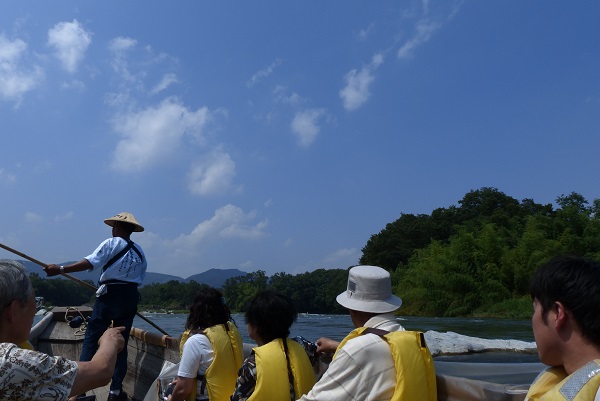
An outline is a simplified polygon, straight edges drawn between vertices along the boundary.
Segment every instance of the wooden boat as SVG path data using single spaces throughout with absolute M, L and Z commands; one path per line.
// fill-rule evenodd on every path
M 124 390 L 134 401 L 150 400 L 154 401 L 158 399 L 157 378 L 164 366 L 179 362 L 178 339 L 173 337 L 133 328 L 128 344 L 128 372 L 124 382 Z M 30 341 L 37 350 L 52 355 L 60 355 L 76 361 L 80 354 L 84 336 L 83 329 L 70 327 L 67 322 L 76 316 L 89 317 L 92 310 L 88 307 L 69 308 L 65 307 L 56 307 L 31 329 Z M 528 385 L 513 385 L 470 379 L 466 368 L 460 370 L 465 378 L 448 375 L 444 362 L 436 362 L 438 401 L 520 401 L 524 400 Z M 107 400 L 108 386 L 93 391 L 99 401 Z M 532 368 L 521 370 L 532 376 L 541 370 L 539 364 L 530 364 Z M 249 353 L 251 345 L 245 343 L 245 352 Z M 481 364 L 475 370 L 481 370 Z M 507 370 L 514 371 L 510 366 Z

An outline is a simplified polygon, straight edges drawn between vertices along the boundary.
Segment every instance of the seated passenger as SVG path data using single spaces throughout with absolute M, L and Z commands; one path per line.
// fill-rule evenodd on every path
M 225 302 L 221 292 L 213 288 L 207 287 L 200 290 L 191 305 L 180 347 L 181 351 L 181 357 L 175 386 L 170 397 L 170 401 L 197 400 L 226 401 L 234 391 L 238 369 L 242 366 L 243 356 L 243 344 L 241 336 L 233 321 L 230 311 Z
M 600 318 L 598 314 L 600 306 L 600 263 L 592 260 L 576 257 L 558 257 L 537 269 L 533 277 L 530 290 L 534 311 L 532 319 L 532 326 L 540 360 L 550 367 L 541 373 L 529 389 L 526 400 L 531 401 L 559 400 L 564 401 L 585 401 L 600 400 Z
M 289 298 L 282 294 L 268 290 L 259 293 L 252 299 L 245 315 L 249 335 L 258 345 L 244 362 L 240 370 L 236 385 L 235 391 L 231 397 L 231 401 L 260 401 L 264 400 L 275 401 L 286 401 L 295 400 L 310 390 L 315 382 L 315 376 L 310 362 L 303 348 L 299 343 L 288 338 L 290 327 L 297 318 L 297 311 Z
M 384 269 L 374 266 L 354 266 L 349 271 L 347 290 L 336 297 L 337 302 L 348 309 L 353 323 L 356 328 L 340 343 L 327 338 L 317 339 L 318 353 L 335 353 L 327 370 L 309 393 L 299 399 L 303 401 L 348 401 L 352 400 L 403 401 L 437 401 L 435 372 L 431 355 L 425 343 L 422 333 L 405 331 L 392 313 L 401 306 L 403 300 L 392 294 L 390 274 Z
M 35 294 L 27 272 L 20 263 L 12 261 L 0 261 L 0 400 L 62 400 L 108 384 L 113 374 L 118 353 L 124 346 L 125 342 L 122 333 L 124 327 L 110 328 L 100 337 L 98 351 L 89 362 L 75 362 L 59 356 L 51 356 L 30 349 L 27 341 L 36 311 Z

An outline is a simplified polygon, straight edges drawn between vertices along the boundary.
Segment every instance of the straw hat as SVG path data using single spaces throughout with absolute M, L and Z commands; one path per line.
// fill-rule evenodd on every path
M 372 313 L 386 313 L 394 311 L 401 306 L 402 300 L 391 293 L 391 280 L 389 272 L 382 268 L 375 266 L 361 265 L 352 267 L 349 271 L 347 290 L 337 296 L 336 301 L 341 305 L 349 309 Z
M 122 212 L 112 217 L 105 219 L 104 222 L 109 226 L 113 227 L 115 222 L 123 222 L 131 224 L 135 227 L 133 231 L 136 232 L 140 232 L 144 231 L 144 226 L 140 225 L 132 214 L 128 212 Z

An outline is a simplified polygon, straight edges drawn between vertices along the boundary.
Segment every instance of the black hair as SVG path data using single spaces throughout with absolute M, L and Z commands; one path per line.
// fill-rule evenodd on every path
M 570 310 L 583 337 L 587 339 L 597 346 L 600 346 L 600 317 L 598 313 L 600 302 L 600 263 L 587 258 L 572 256 L 560 256 L 553 259 L 539 268 L 534 274 L 531 282 L 530 293 L 532 300 L 537 299 L 541 306 L 543 318 L 546 322 L 547 313 L 553 308 L 554 302 L 560 302 Z
M 289 330 L 291 326 L 297 319 L 297 311 L 290 298 L 284 294 L 271 290 L 265 290 L 258 293 L 251 301 L 246 310 L 245 317 L 246 323 L 254 326 L 260 339 L 266 344 L 277 338 L 287 338 L 289 335 Z
M 187 319 L 185 328 L 192 331 L 201 331 L 207 328 L 220 324 L 225 324 L 229 321 L 233 321 L 230 310 L 225 303 L 222 293 L 218 290 L 211 287 L 205 286 L 198 291 L 190 308 L 190 312 Z

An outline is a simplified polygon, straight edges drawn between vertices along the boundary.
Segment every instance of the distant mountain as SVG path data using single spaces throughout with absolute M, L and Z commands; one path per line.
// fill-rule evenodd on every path
M 186 283 L 193 280 L 201 284 L 205 284 L 220 289 L 227 279 L 234 277 L 244 276 L 249 273 L 234 269 L 210 269 L 204 272 L 190 276 L 186 279 L 178 276 L 171 275 L 153 272 L 147 272 L 143 285 L 157 283 L 162 284 L 174 280 Z M 69 274 L 81 280 L 89 280 L 97 284 L 100 274 L 100 270 L 95 271 L 86 271 Z M 17 260 L 22 263 L 29 273 L 36 273 L 42 278 L 46 277 L 42 267 L 32 262 L 25 260 Z M 62 263 L 64 265 L 75 263 L 71 261 Z M 62 279 L 65 277 L 59 276 L 55 276 L 50 279 L 58 278 Z
M 192 281 L 192 280 L 202 284 L 206 284 L 212 287 L 221 288 L 227 279 L 235 277 L 244 276 L 249 273 L 241 271 L 237 269 L 210 269 L 205 272 L 190 276 L 184 281 L 187 282 Z

